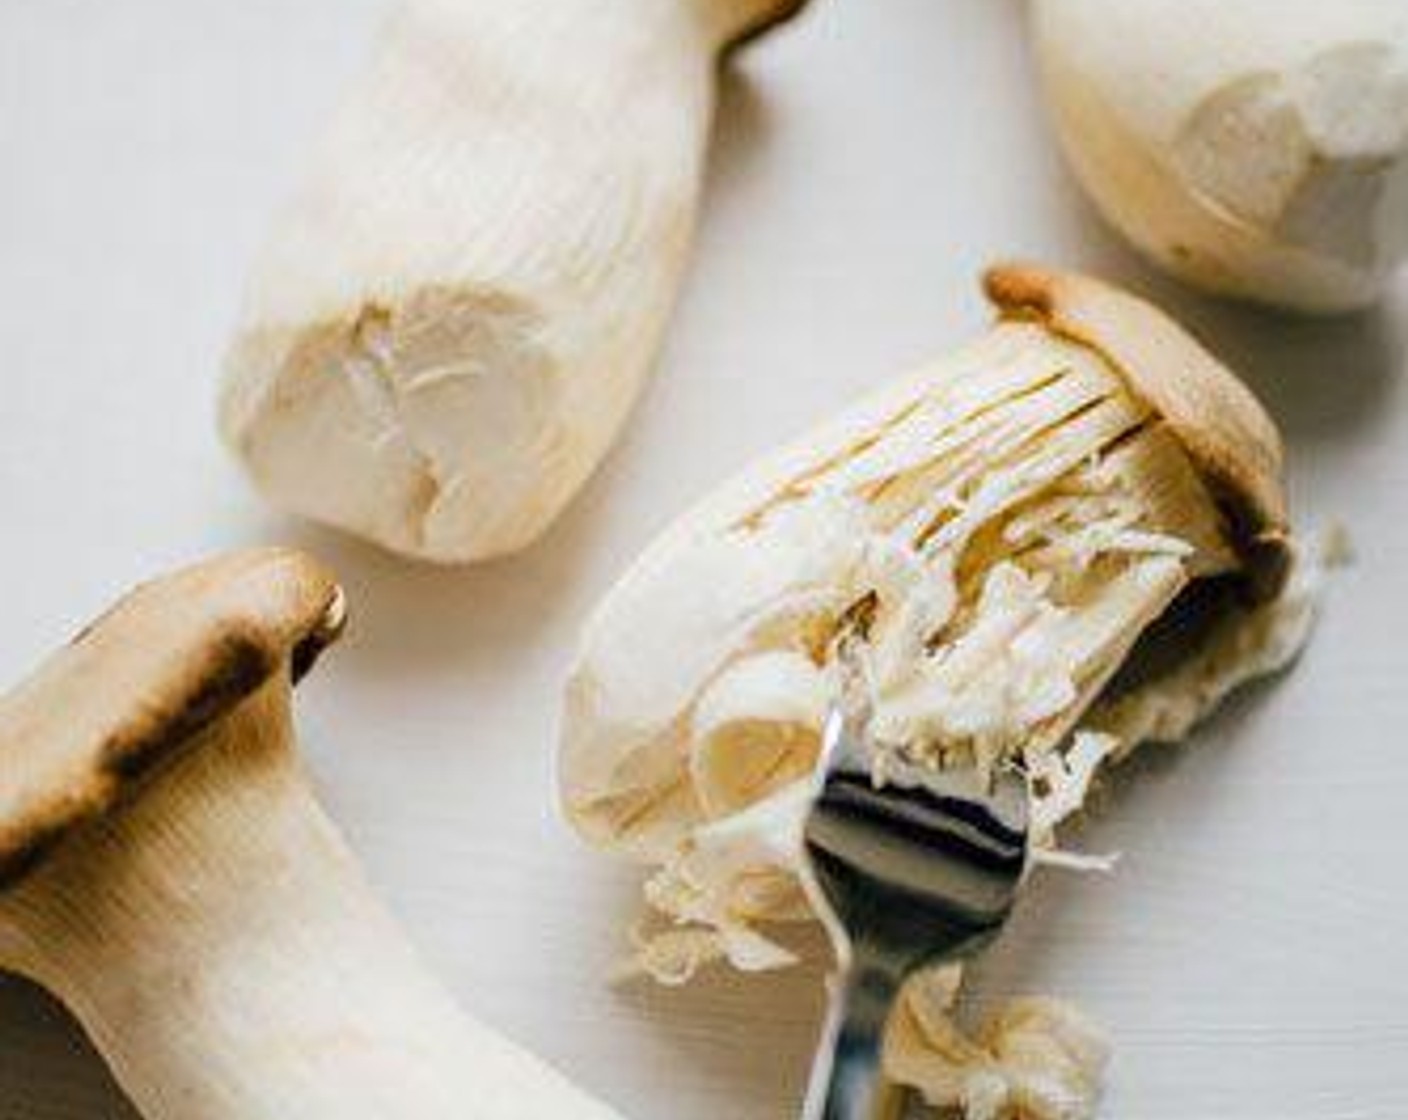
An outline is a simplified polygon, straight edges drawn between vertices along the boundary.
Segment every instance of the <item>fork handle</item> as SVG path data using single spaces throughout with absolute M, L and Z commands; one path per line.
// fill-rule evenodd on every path
M 891 971 L 861 959 L 838 976 L 812 1070 L 802 1120 L 878 1120 L 890 1114 L 893 1093 L 883 1084 L 880 1065 L 885 1025 L 899 988 L 899 980 Z

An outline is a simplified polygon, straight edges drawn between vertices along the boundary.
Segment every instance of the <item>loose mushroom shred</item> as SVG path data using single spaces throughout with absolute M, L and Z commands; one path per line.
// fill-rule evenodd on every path
M 747 568 L 728 637 L 700 655 L 690 691 L 653 741 L 638 741 L 613 772 L 614 789 L 576 808 L 620 845 L 658 865 L 644 891 L 654 919 L 638 933 L 635 969 L 678 983 L 706 961 L 722 958 L 745 971 L 781 967 L 795 958 L 767 927 L 810 916 L 795 874 L 796 838 L 826 707 L 837 689 L 836 638 L 840 621 L 864 602 L 867 625 L 856 648 L 873 715 L 878 771 L 893 753 L 982 770 L 1019 759 L 1030 773 L 1037 858 L 1055 862 L 1089 862 L 1056 849 L 1055 827 L 1080 808 L 1097 768 L 1141 738 L 1138 695 L 1121 697 L 1119 721 L 1101 727 L 1100 694 L 1142 634 L 1193 581 L 1237 570 L 1217 509 L 1173 434 L 1098 355 L 1027 324 L 1002 325 L 965 361 L 952 362 L 862 440 L 795 478 L 714 542 L 732 572 Z M 1092 1110 L 1105 1050 L 1077 1013 L 1046 1000 L 1005 1009 L 968 1040 L 947 1019 L 958 979 L 912 985 L 893 1023 L 887 1059 L 893 1074 L 973 1118 L 1085 1116 Z M 1223 692 L 1192 662 L 1173 680 L 1199 711 Z M 1278 627 L 1253 611 L 1239 612 L 1279 642 L 1285 657 L 1299 644 L 1301 617 Z M 1210 668 L 1225 673 L 1248 659 L 1224 657 Z

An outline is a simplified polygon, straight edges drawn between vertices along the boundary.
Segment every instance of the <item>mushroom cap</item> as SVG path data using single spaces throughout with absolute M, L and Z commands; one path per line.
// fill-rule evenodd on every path
M 290 550 L 262 549 L 227 554 L 137 587 L 0 700 L 0 889 L 20 878 L 70 830 L 109 811 L 151 770 L 178 752 L 181 746 L 284 670 L 297 679 L 341 630 L 345 613 L 343 593 L 328 571 L 309 557 Z
M 1290 563 L 1290 543 L 1283 475 L 1283 448 L 1278 430 L 1251 391 L 1187 331 L 1157 307 L 1121 289 L 1081 274 L 1050 270 L 1027 262 L 996 265 L 984 273 L 984 289 L 1005 319 L 1033 319 L 1055 333 L 1096 350 L 1162 418 L 1185 449 L 1229 522 L 1231 541 L 1242 556 L 1258 597 L 1274 594 L 1284 581 Z
M 770 4 L 763 4 L 760 10 L 751 14 L 723 45 L 723 53 L 730 54 L 744 47 L 795 17 L 807 6 L 810 0 L 775 0 Z

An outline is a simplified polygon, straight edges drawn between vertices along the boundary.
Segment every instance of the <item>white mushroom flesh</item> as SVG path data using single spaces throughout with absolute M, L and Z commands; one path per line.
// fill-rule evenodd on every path
M 284 508 L 363 536 L 400 553 L 441 562 L 469 561 L 521 548 L 551 523 L 604 455 L 640 390 L 659 344 L 685 262 L 699 196 L 720 51 L 732 39 L 793 10 L 795 0 L 632 0 L 603 5 L 592 0 L 401 0 L 374 54 L 318 144 L 309 173 L 274 227 L 249 283 L 241 325 L 230 350 L 220 412 L 222 434 L 266 496 Z
M 1340 311 L 1371 303 L 1408 250 L 1408 9 L 1398 0 L 1338 0 L 1334 3 L 1284 3 L 1277 0 L 1121 0 L 1034 0 L 1033 31 L 1051 111 L 1074 171 L 1106 217 L 1149 256 L 1194 284 L 1251 299 L 1311 311 Z
M 1178 440 L 1104 359 L 1033 324 L 1007 322 L 959 355 L 922 370 L 860 407 L 852 417 L 744 475 L 666 534 L 619 583 L 590 622 L 570 683 L 564 731 L 563 790 L 570 815 L 590 838 L 656 866 L 645 891 L 654 929 L 640 932 L 635 967 L 672 983 L 720 957 L 745 970 L 780 967 L 795 958 L 774 936 L 776 925 L 811 914 L 797 877 L 798 836 L 827 706 L 839 693 L 836 634 L 863 607 L 868 623 L 857 649 L 881 751 L 982 770 L 1020 756 L 1031 770 L 1035 843 L 1055 862 L 1055 827 L 1080 808 L 1098 767 L 1159 729 L 1128 714 L 1097 728 L 1081 723 L 1138 638 L 1192 581 L 1236 569 L 1221 515 Z M 1043 1002 L 1005 1011 L 953 1060 L 915 1060 L 916 1039 L 936 1037 L 934 1001 L 893 1071 L 939 1103 L 968 1107 L 970 1117 L 1088 1115 L 1104 1058 L 1075 1014 Z M 1296 648 L 1304 628 L 1271 625 L 1286 613 L 1279 603 L 1228 622 L 1234 655 L 1195 660 L 1149 686 L 1163 711 L 1185 696 L 1189 723 L 1230 686 L 1227 671 L 1267 645 L 1273 651 L 1250 671 L 1264 671 Z

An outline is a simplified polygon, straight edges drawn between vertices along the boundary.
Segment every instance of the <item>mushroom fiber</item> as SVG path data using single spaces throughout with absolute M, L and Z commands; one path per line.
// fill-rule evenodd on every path
M 682 274 L 695 220 L 721 53 L 800 7 L 792 0 L 400 0 L 370 65 L 344 99 L 315 153 L 308 176 L 276 223 L 249 283 L 242 318 L 228 355 L 219 412 L 222 434 L 263 495 L 279 506 L 414 557 L 443 562 L 471 561 L 520 549 L 541 533 L 582 485 L 613 441 L 655 358 Z
M 1031 0 L 1031 24 L 1049 106 L 1070 165 L 1104 216 L 1146 255 L 1175 274 L 1208 290 L 1309 312 L 1339 312 L 1371 304 L 1408 250 L 1408 7 L 1399 0 L 1336 0 L 1332 3 L 1285 3 L 1278 0 Z
M 326 571 L 299 553 L 272 550 L 230 554 L 138 588 L 0 701 L 0 965 L 51 990 L 79 1019 L 142 1114 L 152 1120 L 554 1120 L 569 1116 L 608 1120 L 615 1116 L 533 1057 L 461 1013 L 430 975 L 372 894 L 295 758 L 290 708 L 291 685 L 343 626 L 343 595 Z
M 855 652 L 883 780 L 885 758 L 981 770 L 1017 762 L 1029 773 L 1037 861 L 1083 865 L 1093 861 L 1057 849 L 1056 827 L 1080 809 L 1098 771 L 1145 739 L 1176 738 L 1237 682 L 1285 663 L 1304 640 L 1310 608 L 1302 580 L 1292 579 L 1278 432 L 1240 382 L 1157 308 L 1092 279 L 1020 265 L 992 269 L 985 282 L 1001 318 L 974 344 L 885 387 L 829 424 L 746 470 L 665 531 L 609 593 L 587 624 L 567 688 L 561 747 L 561 794 L 568 817 L 589 840 L 652 866 L 633 968 L 674 983 L 720 957 L 743 971 L 782 967 L 796 959 L 778 935 L 783 924 L 812 917 L 798 873 L 800 824 L 808 802 L 825 712 L 840 692 L 837 641 Z M 951 1021 L 957 973 L 951 969 L 909 985 L 886 1039 L 888 1073 L 974 1119 L 1072 1120 L 1092 1110 L 1106 1050 L 1076 1011 L 1049 1000 L 1018 1001 L 966 1038 Z

